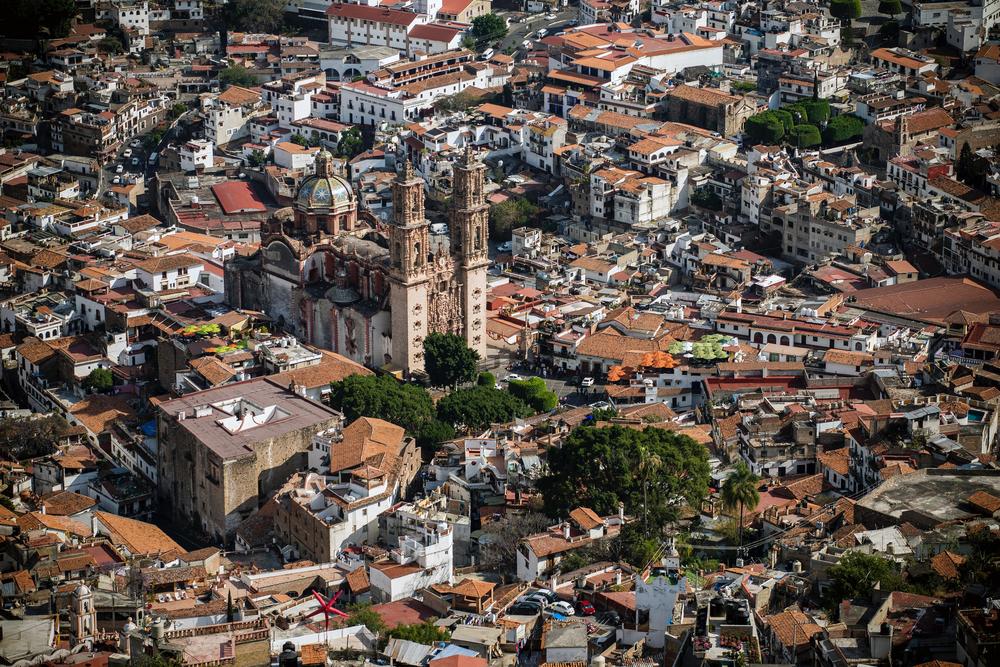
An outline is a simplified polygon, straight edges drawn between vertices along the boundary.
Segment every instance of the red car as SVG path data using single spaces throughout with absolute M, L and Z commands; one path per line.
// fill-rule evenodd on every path
M 593 605 L 590 601 L 585 600 L 581 600 L 578 604 L 579 611 L 582 616 L 591 616 L 595 614 L 595 609 Z

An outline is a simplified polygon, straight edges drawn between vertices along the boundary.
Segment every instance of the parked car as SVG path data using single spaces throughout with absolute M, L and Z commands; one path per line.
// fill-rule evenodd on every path
M 554 20 L 557 16 L 553 13 L 549 13 L 544 15 L 545 20 Z
M 112 179 L 112 184 L 117 185 L 121 184 L 121 176 L 117 175 Z
M 573 607 L 570 603 L 564 601 L 560 601 L 551 604 L 545 610 L 551 612 L 561 614 L 565 616 L 571 616 L 575 615 L 575 611 Z
M 127 158 L 131 157 L 133 152 L 131 148 L 127 148 L 123 153 L 123 157 Z
M 444 235 L 449 233 L 449 226 L 445 223 L 434 223 L 430 225 L 430 232 L 435 235 Z
M 497 251 L 503 253 L 508 253 L 512 251 L 512 242 L 508 241 L 502 243 L 497 246 Z
M 542 588 L 535 591 L 532 595 L 539 595 L 545 597 L 548 601 L 550 603 L 558 601 L 558 596 L 551 590 L 546 588 Z
M 621 619 L 617 612 L 610 611 L 604 612 L 595 616 L 595 620 L 603 624 L 613 626 L 619 626 L 621 623 Z
M 596 611 L 593 605 L 590 601 L 586 600 L 582 600 L 578 602 L 578 607 L 579 611 L 582 616 L 593 616 Z
M 131 164 L 133 167 L 137 167 L 140 165 L 140 161 L 138 157 L 133 157 L 131 160 Z
M 119 174 L 123 173 L 124 169 L 124 165 L 120 164 L 118 164 L 115 169 L 115 174 Z
M 129 145 L 134 148 L 138 148 L 141 144 L 141 139 L 137 138 L 131 141 Z
M 515 373 L 511 373 L 506 376 L 503 380 L 505 382 L 520 380 L 522 379 L 522 377 Z
M 529 616 L 538 614 L 540 611 L 540 607 L 534 605 L 519 603 L 518 603 L 507 609 L 506 613 L 512 615 L 527 615 Z
M 588 388 L 594 386 L 595 382 L 594 378 L 589 376 L 584 378 L 581 382 L 581 387 Z

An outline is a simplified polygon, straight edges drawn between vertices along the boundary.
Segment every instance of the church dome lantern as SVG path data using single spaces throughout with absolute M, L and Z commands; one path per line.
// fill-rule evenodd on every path
M 329 151 L 323 150 L 317 155 L 315 165 L 315 174 L 305 179 L 301 184 L 294 200 L 294 207 L 299 227 L 310 231 L 321 229 L 331 235 L 354 228 L 357 212 L 357 201 L 351 184 L 335 167 L 335 160 Z

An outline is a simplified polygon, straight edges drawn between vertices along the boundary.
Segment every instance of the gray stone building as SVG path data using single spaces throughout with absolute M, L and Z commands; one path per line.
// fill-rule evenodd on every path
M 159 460 L 158 490 L 162 509 L 180 522 L 186 522 L 210 535 L 228 541 L 241 521 L 257 510 L 259 504 L 284 483 L 292 473 L 305 467 L 307 450 L 315 432 L 341 425 L 342 415 L 336 411 L 299 395 L 268 378 L 258 378 L 190 394 L 162 403 L 158 410 Z

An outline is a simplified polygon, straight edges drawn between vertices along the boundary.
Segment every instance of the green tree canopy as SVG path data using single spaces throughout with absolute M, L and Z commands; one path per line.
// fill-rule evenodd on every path
M 341 133 L 337 146 L 337 154 L 341 157 L 348 159 L 353 158 L 364 151 L 364 144 L 362 135 L 360 130 L 356 125 Z
M 823 132 L 823 142 L 827 145 L 835 145 L 857 140 L 864 134 L 864 121 L 855 115 L 839 115 L 830 120 Z
M 862 13 L 862 8 L 860 0 L 831 0 L 830 5 L 830 11 L 832 16 L 845 21 L 849 24 L 852 20 L 860 17 Z
M 544 380 L 538 376 L 521 380 L 511 380 L 508 384 L 508 391 L 528 405 L 537 412 L 547 412 L 555 408 L 558 404 L 558 397 L 555 392 L 549 390 Z
M 224 27 L 231 31 L 263 33 L 277 33 L 283 28 L 285 0 L 228 0 L 221 12 L 220 18 Z
M 695 189 L 691 196 L 691 203 L 698 206 L 714 211 L 719 211 L 723 209 L 723 204 L 722 200 L 716 192 L 710 187 L 706 186 Z
M 808 148 L 821 145 L 822 140 L 820 131 L 815 125 L 805 124 L 794 127 L 791 136 L 791 140 L 794 145 L 803 148 Z
M 483 371 L 478 374 L 477 379 L 477 384 L 482 386 L 495 387 L 497 383 L 494 374 L 488 371 Z
M 433 452 L 441 443 L 455 438 L 456 434 L 454 429 L 451 425 L 437 419 L 433 419 L 421 425 L 415 435 L 417 443 L 425 452 Z
M 257 85 L 257 81 L 247 68 L 240 65 L 234 65 L 222 70 L 219 74 L 220 85 L 225 89 L 231 86 L 250 87 Z
M 122 53 L 124 49 L 121 41 L 115 37 L 106 37 L 98 42 L 98 50 L 105 53 L 118 54 Z
M 454 387 L 461 383 L 470 382 L 475 379 L 479 357 L 478 352 L 469 348 L 464 339 L 458 335 L 447 333 L 430 333 L 423 342 L 425 369 L 432 385 L 438 387 Z
M 387 628 L 386 624 L 382 617 L 375 611 L 370 603 L 356 603 L 348 607 L 348 617 L 345 622 L 349 626 L 364 625 L 372 632 L 384 636 Z
M 343 412 L 348 423 L 362 416 L 382 419 L 401 426 L 412 434 L 417 434 L 424 425 L 433 419 L 434 413 L 433 401 L 427 391 L 418 385 L 400 382 L 388 375 L 352 375 L 340 381 L 332 383 L 330 398 L 331 406 Z
M 506 423 L 518 417 L 526 417 L 531 415 L 532 411 L 528 405 L 508 392 L 490 387 L 478 385 L 470 388 L 456 390 L 440 400 L 437 406 L 438 418 L 447 423 L 454 425 L 456 429 L 463 427 L 473 430 L 486 428 L 495 423 Z
M 82 383 L 85 389 L 90 389 L 96 392 L 105 393 L 112 389 L 114 385 L 114 379 L 110 370 L 103 368 L 96 368 L 89 373 Z
M 505 20 L 492 12 L 473 18 L 471 34 L 478 40 L 482 42 L 497 40 L 502 38 L 507 35 L 508 30 Z
M 510 239 L 512 230 L 527 225 L 533 221 L 538 213 L 538 207 L 526 199 L 522 198 L 512 198 L 490 207 L 489 216 L 490 238 L 499 241 L 505 241 Z
M 765 111 L 748 118 L 744 127 L 744 131 L 751 142 L 755 144 L 762 144 L 771 145 L 779 143 L 785 135 L 784 122 L 772 111 Z
M 421 644 L 434 646 L 437 642 L 449 641 L 450 637 L 450 633 L 446 630 L 434 624 L 430 619 L 421 623 L 403 625 L 399 625 L 388 631 L 388 637 L 401 639 Z
M 549 472 L 537 482 L 545 500 L 545 511 L 553 516 L 564 517 L 575 507 L 589 507 L 602 516 L 617 512 L 619 502 L 623 503 L 627 514 L 644 517 L 650 536 L 666 522 L 676 517 L 684 504 L 697 507 L 707 492 L 710 473 L 707 450 L 690 438 L 661 428 L 649 427 L 641 431 L 615 425 L 607 427 L 582 426 L 573 431 L 559 448 L 550 450 L 548 460 Z
M 879 13 L 885 14 L 893 17 L 903 12 L 901 0 L 880 0 L 878 7 Z
M 4 5 L 6 19 L 4 31 L 8 37 L 35 38 L 43 37 L 42 31 L 47 32 L 49 38 L 60 38 L 68 35 L 72 25 L 72 19 L 79 13 L 75 0 L 9 0 Z
M 826 595 L 826 605 L 828 609 L 835 612 L 843 600 L 869 596 L 877 583 L 883 591 L 903 590 L 904 584 L 895 563 L 879 555 L 850 551 L 843 555 L 837 564 L 828 569 L 827 578 L 829 585 Z

